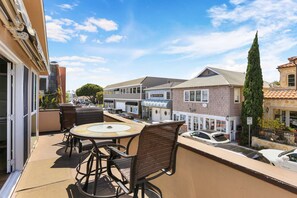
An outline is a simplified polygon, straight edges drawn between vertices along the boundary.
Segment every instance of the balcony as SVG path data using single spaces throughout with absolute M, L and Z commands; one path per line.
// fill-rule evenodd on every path
M 187 138 L 179 137 L 180 146 L 177 155 L 177 168 L 176 173 L 172 176 L 163 176 L 152 182 L 161 188 L 164 198 L 179 198 L 183 197 L 190 198 L 235 197 L 246 197 L 277 198 L 281 197 L 292 198 L 297 196 L 297 173 L 285 170 L 231 153 Z M 30 158 L 16 187 L 14 194 L 15 197 L 28 197 L 32 198 L 37 197 L 82 197 L 75 186 L 75 176 L 76 172 L 75 168 L 78 162 L 77 156 L 69 157 L 64 151 L 64 146 L 61 142 L 63 135 L 58 133 L 40 135 L 38 143 Z M 106 113 L 105 116 L 105 121 L 109 122 L 113 121 L 132 122 L 120 117 Z M 132 153 L 136 151 L 137 138 L 131 146 Z M 120 141 L 123 144 L 127 143 L 126 139 Z M 125 197 L 133 197 L 131 196 L 122 196 Z

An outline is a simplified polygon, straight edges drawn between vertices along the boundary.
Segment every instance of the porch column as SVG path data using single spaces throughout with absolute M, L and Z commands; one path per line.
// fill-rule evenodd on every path
M 286 110 L 285 117 L 286 115 L 285 120 L 285 122 L 287 127 L 290 126 L 290 111 Z

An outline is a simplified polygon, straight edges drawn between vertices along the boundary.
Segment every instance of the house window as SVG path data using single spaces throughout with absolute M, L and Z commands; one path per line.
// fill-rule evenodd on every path
M 137 87 L 137 93 L 142 93 L 140 91 L 140 87 Z
M 200 91 L 196 91 L 196 100 L 197 102 L 201 102 L 201 91 L 199 90 Z
M 180 116 L 180 120 L 183 121 L 187 120 L 186 119 L 186 115 L 181 114 Z
M 194 119 L 193 122 L 194 126 L 194 130 L 198 130 L 199 125 L 198 121 L 198 117 L 194 116 L 193 119 Z
M 177 121 L 177 117 L 175 113 L 173 116 L 174 121 Z
M 133 93 L 137 93 L 136 90 L 137 92 L 136 88 L 137 87 L 133 88 Z
M 236 103 L 240 103 L 240 88 L 234 88 L 234 102 Z
M 126 108 L 127 106 L 127 112 L 129 113 L 138 114 L 138 106 L 127 105 Z
M 203 128 L 203 117 L 200 117 L 199 122 L 199 129 L 202 130 Z
M 190 94 L 189 91 L 185 91 L 184 94 L 184 101 L 189 101 Z
M 290 86 L 288 87 L 295 86 L 295 75 L 294 74 L 290 74 L 289 76 L 288 74 L 288 86 Z
M 216 120 L 216 130 L 222 132 L 226 132 L 226 121 L 220 120 Z
M 190 91 L 186 90 L 185 92 L 184 90 L 184 100 L 185 102 L 189 101 L 194 102 L 208 102 L 209 96 L 209 91 L 207 90 L 196 90 Z
M 195 101 L 195 91 L 190 91 L 190 101 Z
M 188 116 L 188 130 L 192 130 L 192 117 L 190 116 Z
M 166 95 L 166 99 L 168 99 L 169 101 L 170 97 L 170 92 L 167 92 Z
M 202 90 L 202 102 L 208 102 L 208 90 Z

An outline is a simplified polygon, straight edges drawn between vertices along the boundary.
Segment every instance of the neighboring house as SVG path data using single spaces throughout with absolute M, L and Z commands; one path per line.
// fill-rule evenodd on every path
M 66 101 L 66 68 L 64 67 L 59 66 L 59 64 L 55 61 L 51 61 L 50 64 L 50 75 L 48 76 L 40 76 L 40 88 L 41 94 L 45 94 L 43 93 L 48 92 L 52 93 L 56 92 L 58 88 L 61 90 L 61 97 L 60 99 L 61 103 L 67 102 Z
M 238 125 L 240 125 L 241 105 L 243 97 L 242 93 L 245 77 L 244 73 L 237 72 L 214 68 L 207 67 L 196 77 L 192 79 L 173 87 L 173 120 L 185 120 L 189 130 L 196 130 L 205 129 L 225 132 L 227 136 L 229 136 L 231 140 L 236 140 L 236 130 Z
M 141 101 L 145 98 L 144 90 L 148 88 L 167 83 L 171 82 L 182 81 L 184 80 L 156 77 L 152 77 L 146 76 L 148 77 L 144 77 L 115 84 L 109 85 L 104 88 L 104 107 L 110 109 L 119 109 L 126 112 L 131 114 L 135 117 L 140 118 L 142 117 Z
M 296 82 L 296 78 L 297 56 L 289 58 L 288 57 L 289 63 L 284 64 L 277 67 L 277 68 L 280 73 L 280 83 L 279 87 L 269 88 L 271 89 L 264 90 L 264 119 L 273 119 L 280 118 L 281 122 L 285 123 L 289 127 L 297 129 L 297 99 Z
M 39 75 L 49 75 L 49 70 L 47 44 L 44 13 L 42 0 L 36 0 L 33 4 L 31 0 L 16 0 L 12 1 L 1 1 L 0 6 L 0 65 L 0 189 L 0 197 L 10 197 L 12 191 L 29 156 L 38 137 L 38 125 L 39 115 L 38 106 Z
M 173 87 L 185 81 L 184 79 L 184 81 L 176 82 L 171 82 L 157 86 L 145 89 L 145 100 L 142 101 L 142 118 L 154 122 L 158 122 L 166 120 L 171 120 L 172 118 L 172 87 Z

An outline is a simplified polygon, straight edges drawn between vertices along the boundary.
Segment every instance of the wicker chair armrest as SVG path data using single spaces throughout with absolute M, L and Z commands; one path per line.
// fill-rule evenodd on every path
M 135 156 L 133 155 L 128 155 L 124 152 L 120 151 L 114 147 L 112 146 L 107 146 L 107 148 L 111 150 L 113 152 L 121 156 L 121 157 L 128 158 L 132 158 Z M 118 148 L 118 146 L 126 149 L 127 148 L 121 145 L 116 145 Z

